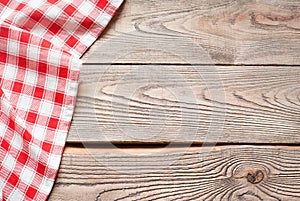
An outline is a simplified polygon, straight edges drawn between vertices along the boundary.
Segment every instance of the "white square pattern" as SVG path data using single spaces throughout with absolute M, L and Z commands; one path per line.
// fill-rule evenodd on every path
M 11 156 L 10 154 L 6 154 L 6 156 L 3 161 L 3 165 L 6 169 L 11 170 L 13 169 L 16 163 L 16 159 Z
M 53 20 L 57 19 L 60 15 L 62 11 L 60 8 L 54 5 L 49 8 L 48 9 L 45 14 L 48 18 Z
M 44 126 L 36 125 L 35 124 L 32 130 L 32 133 L 33 137 L 37 139 L 37 140 L 44 141 L 46 132 L 46 130 Z
M 48 160 L 47 164 L 48 164 L 50 168 L 57 169 L 59 165 L 61 157 L 59 156 L 61 155 L 50 154 L 48 158 Z
M 27 4 L 29 4 L 27 5 L 33 8 L 38 8 L 42 5 L 46 3 L 42 0 L 38 1 L 34 0 L 30 0 Z
M 50 192 L 53 185 L 53 180 L 47 179 L 48 178 L 43 178 L 42 183 L 42 185 L 40 187 L 41 192 L 42 192 L 46 194 Z
M 0 122 L 0 138 L 3 138 L 6 130 L 8 127 L 7 125 L 2 122 Z
M 95 5 L 88 1 L 84 1 L 80 6 L 78 9 L 80 13 L 81 11 L 81 13 L 86 15 L 89 14 L 95 7 Z
M 41 152 L 41 148 L 34 144 L 32 144 L 29 149 L 29 156 L 33 159 L 38 161 L 40 157 Z
M 48 58 L 47 61 L 51 64 L 57 66 L 61 65 L 60 64 L 60 60 L 62 53 L 58 51 L 52 51 L 50 50 L 48 54 Z
M 52 113 L 54 103 L 47 101 L 43 101 L 40 106 L 39 110 L 39 114 L 42 115 L 46 116 L 50 113 Z
M 46 76 L 45 89 L 52 91 L 56 91 L 57 89 L 58 82 L 57 77 L 49 75 Z
M 27 47 L 27 57 L 32 60 L 37 60 L 39 59 L 39 55 L 40 49 L 38 46 L 34 45 L 30 45 L 28 49 Z
M 102 15 L 97 18 L 99 19 L 96 19 L 96 21 L 99 26 L 106 27 L 108 23 L 111 18 L 111 16 L 107 13 L 104 11 Z
M 16 189 L 14 190 L 13 190 L 9 196 L 9 199 L 7 200 L 18 201 L 22 201 L 24 197 L 24 195 L 20 190 Z
M 25 25 L 25 23 L 28 19 L 28 18 L 25 14 L 21 13 L 19 13 L 15 16 L 14 21 L 14 23 L 17 25 L 22 26 L 24 23 Z
M 14 148 L 20 150 L 23 146 L 23 141 L 22 137 L 18 134 L 16 133 L 13 137 L 11 144 Z
M 3 77 L 6 79 L 11 80 L 15 80 L 16 76 L 18 70 L 16 66 L 8 64 L 7 64 L 4 69 Z
M 6 7 L 1 11 L 0 20 L 2 21 L 8 18 L 8 16 L 9 16 L 15 11 L 13 9 Z
M 22 171 L 21 178 L 21 179 L 25 184 L 30 185 L 32 181 L 35 174 L 35 171 L 30 168 L 29 168 L 26 166 L 25 166 Z
M 8 49 L 7 49 L 9 53 L 13 55 L 17 55 L 19 52 L 19 44 L 18 42 L 14 40 L 10 40 L 9 44 L 8 42 L 9 46 L 8 44 Z
M 27 70 L 25 74 L 24 83 L 28 85 L 34 86 L 38 85 L 37 84 L 38 75 L 36 71 L 31 70 Z
M 31 107 L 31 105 L 33 98 L 31 96 L 23 95 L 21 96 L 20 97 L 18 101 L 18 108 L 26 111 L 30 109 L 29 108 Z
M 41 35 L 42 36 L 47 33 L 48 29 L 43 26 L 39 24 L 36 24 L 32 30 L 30 31 L 33 33 L 37 35 Z
M 86 34 L 82 36 L 82 41 L 81 41 L 84 45 L 88 46 L 92 44 L 91 43 L 95 40 L 96 40 L 96 37 L 89 32 L 86 33 Z

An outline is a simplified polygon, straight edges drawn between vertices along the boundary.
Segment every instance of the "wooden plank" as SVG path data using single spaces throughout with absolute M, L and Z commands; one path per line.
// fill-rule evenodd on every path
M 115 65 L 111 66 L 87 65 L 83 67 L 75 112 L 68 138 L 68 142 L 103 142 L 126 143 L 157 143 L 174 142 L 187 143 L 198 142 L 241 143 L 300 143 L 300 66 L 200 66 L 170 65 Z
M 88 150 L 94 155 L 89 155 L 84 148 L 67 148 L 64 154 L 57 180 L 49 200 L 99 200 L 103 201 L 110 200 L 210 200 L 234 200 L 255 201 L 264 200 L 273 201 L 277 200 L 286 201 L 295 201 L 300 199 L 300 147 L 252 146 L 222 146 L 211 149 L 195 147 L 185 150 L 180 148 L 174 149 L 113 149 L 107 148 Z
M 84 57 L 86 63 L 108 63 L 112 62 L 123 63 L 183 63 L 187 60 L 192 63 L 205 64 L 217 63 L 223 64 L 300 64 L 300 1 L 294 0 L 260 0 L 254 1 L 234 0 L 178 0 L 174 3 L 174 0 L 153 0 L 149 1 L 139 0 L 126 0 L 123 7 L 105 32 Z

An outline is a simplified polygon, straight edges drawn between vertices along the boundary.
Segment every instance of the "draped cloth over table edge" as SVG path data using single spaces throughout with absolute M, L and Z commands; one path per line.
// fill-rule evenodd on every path
M 74 109 L 78 86 L 79 72 L 81 65 L 80 57 L 97 38 L 106 26 L 121 4 L 123 0 L 5 0 L 0 2 L 0 200 L 46 200 L 53 186 L 57 173 Z

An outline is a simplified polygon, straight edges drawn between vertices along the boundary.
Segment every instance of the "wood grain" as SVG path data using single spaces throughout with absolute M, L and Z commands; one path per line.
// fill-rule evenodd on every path
M 242 0 L 178 0 L 174 3 L 174 0 L 153 0 L 149 1 L 139 0 L 126 0 L 124 5 L 106 31 L 84 57 L 86 63 L 184 63 L 187 59 L 189 63 L 200 64 L 291 64 L 299 65 L 300 61 L 300 0 L 252 0 L 248 1 Z
M 255 201 L 263 200 L 272 201 L 295 201 L 300 199 L 300 147 L 287 147 L 265 146 L 261 147 L 251 146 L 220 146 L 212 149 L 195 147 L 185 150 L 180 148 L 156 150 L 156 154 L 152 149 L 123 149 L 97 148 L 89 151 L 94 155 L 89 155 L 84 148 L 67 148 L 65 152 L 55 186 L 49 200 L 99 200 L 103 201 L 112 200 L 198 200 Z M 160 166 L 167 161 L 169 162 L 167 166 Z
M 79 92 L 74 115 L 58 177 L 49 200 L 94 200 L 99 201 L 122 200 L 174 200 L 279 201 L 300 201 L 300 147 L 296 146 L 300 141 L 300 0 L 137 0 L 127 0 L 99 39 L 83 57 L 84 65 L 81 72 Z M 252 144 L 251 146 L 233 145 L 210 147 L 189 147 L 193 143 L 217 143 L 241 143 Z M 271 146 L 266 144 L 292 144 L 293 146 Z M 114 147 L 113 143 L 120 143 L 123 148 Z M 81 141 L 86 148 L 76 146 Z M 143 143 L 156 144 L 156 148 Z M 267 146 L 253 146 L 258 143 Z M 135 148 L 124 148 L 129 145 Z
M 166 143 L 171 142 L 184 143 L 201 142 L 238 143 L 300 143 L 300 66 L 217 66 L 163 65 L 114 65 L 110 66 L 100 65 L 84 65 L 81 75 L 81 79 L 75 112 L 68 138 L 68 142 L 102 142 L 125 143 Z

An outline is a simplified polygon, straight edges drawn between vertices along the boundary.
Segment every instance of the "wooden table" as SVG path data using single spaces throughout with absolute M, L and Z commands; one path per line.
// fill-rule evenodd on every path
M 254 201 L 259 200 L 300 200 L 300 4 L 299 0 L 260 0 L 254 1 L 232 0 L 127 0 L 101 37 L 83 57 L 84 63 L 81 74 L 79 92 L 75 112 L 57 180 L 49 200 L 244 200 Z

